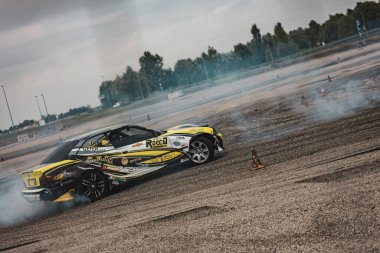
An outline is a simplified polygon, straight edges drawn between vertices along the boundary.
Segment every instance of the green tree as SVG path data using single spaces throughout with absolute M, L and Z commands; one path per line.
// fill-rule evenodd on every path
M 164 69 L 162 75 L 162 79 L 163 89 L 166 90 L 176 88 L 178 85 L 177 79 L 175 74 L 174 73 L 171 69 Z
M 278 22 L 275 27 L 274 30 L 274 36 L 273 36 L 278 57 L 281 57 L 290 55 L 296 53 L 298 49 L 297 44 L 293 41 L 289 39 L 289 35 L 287 34 L 282 26 L 282 24 Z
M 99 98 L 101 102 L 103 108 L 109 108 L 113 106 L 114 104 L 118 102 L 118 100 L 115 93 L 114 82 L 112 81 L 104 81 L 99 88 Z
M 50 115 L 45 115 L 43 116 L 43 120 L 47 123 L 52 122 L 57 120 L 57 116 L 55 115 L 54 115 L 48 114 Z
M 301 28 L 296 29 L 298 30 L 290 31 L 289 33 L 289 37 L 290 41 L 294 41 L 294 43 L 296 43 L 299 49 L 306 49 L 311 47 L 311 41 L 309 34 L 306 32 L 308 31 Z
M 201 62 L 200 59 L 196 59 L 195 62 L 200 65 L 201 68 L 205 68 L 207 72 L 208 77 L 211 78 L 215 76 L 217 74 L 218 70 L 218 66 L 220 59 L 220 55 L 217 50 L 213 47 L 212 46 L 208 46 L 208 49 L 206 53 L 204 52 L 202 52 L 201 57 Z
M 317 21 L 311 20 L 309 23 L 309 28 L 306 32 L 308 36 L 309 44 L 311 47 L 315 47 L 318 43 L 320 40 L 320 35 L 321 25 L 316 22 Z
M 338 39 L 340 39 L 357 34 L 357 32 L 355 22 L 355 17 L 352 15 L 344 15 L 337 21 L 338 33 L 337 32 Z
M 265 61 L 272 61 L 272 62 L 278 57 L 277 54 L 275 47 L 275 44 L 273 36 L 269 33 L 267 33 L 267 34 L 263 36 L 263 42 L 264 42 L 266 46 L 265 55 L 267 56 L 265 56 L 267 60 Z
M 181 86 L 189 86 L 193 83 L 195 83 L 205 79 L 205 75 L 203 70 L 199 64 L 189 58 L 187 59 L 182 59 L 177 61 L 174 68 L 174 73 L 177 77 L 178 83 Z M 202 61 L 202 59 L 199 60 Z
M 278 22 L 275 27 L 274 30 L 274 40 L 277 42 L 283 43 L 287 43 L 289 39 L 287 34 L 282 26 L 283 25 L 279 22 Z
M 145 51 L 143 55 L 139 60 L 140 64 L 140 71 L 139 71 L 142 75 L 147 85 L 148 95 L 152 91 L 158 90 L 160 88 L 159 84 L 162 83 L 163 67 L 163 57 L 162 57 L 157 54 L 153 55 L 149 51 Z
M 339 37 L 338 32 L 339 34 L 338 20 L 344 16 L 344 14 L 334 14 L 336 15 L 331 15 L 329 16 L 329 20 L 324 23 L 321 28 L 321 40 L 325 42 L 325 43 L 329 43 L 333 41 L 335 41 L 339 39 Z
M 81 106 L 81 107 L 69 109 L 69 111 L 64 113 L 62 113 L 58 115 L 58 119 L 62 119 L 68 117 L 70 117 L 85 113 L 89 113 L 93 112 L 93 109 L 88 106 Z
M 249 48 L 245 45 L 241 43 L 240 43 L 234 46 L 234 53 L 240 61 L 240 64 L 238 64 L 242 67 L 247 67 L 252 65 L 253 63 L 253 55 Z
M 134 71 L 131 66 L 127 66 L 125 73 L 122 75 L 121 79 L 116 85 L 116 89 L 117 89 L 120 96 L 123 104 L 126 104 L 139 99 L 143 99 L 147 94 L 147 92 L 143 85 L 142 86 L 139 78 L 138 73 L 139 72 Z
M 356 6 L 353 11 L 352 15 L 361 22 L 361 25 L 365 25 L 368 30 L 376 28 L 380 26 L 380 1 L 376 2 L 372 1 L 367 1 L 363 2 L 358 2 Z
M 251 33 L 253 37 L 253 38 L 249 44 L 250 47 L 253 54 L 253 60 L 255 64 L 260 64 L 264 62 L 265 62 L 265 46 L 262 40 L 262 38 L 260 30 L 255 23 L 251 28 Z

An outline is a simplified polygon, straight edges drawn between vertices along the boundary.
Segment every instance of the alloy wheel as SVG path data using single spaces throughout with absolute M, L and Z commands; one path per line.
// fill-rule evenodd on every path
M 189 149 L 191 160 L 196 163 L 200 164 L 206 162 L 209 157 L 210 153 L 208 146 L 204 143 L 200 141 L 195 141 L 190 144 L 190 149 Z
M 84 195 L 92 200 L 101 198 L 104 195 L 106 184 L 104 177 L 94 172 L 90 172 L 82 179 L 81 183 L 82 191 Z

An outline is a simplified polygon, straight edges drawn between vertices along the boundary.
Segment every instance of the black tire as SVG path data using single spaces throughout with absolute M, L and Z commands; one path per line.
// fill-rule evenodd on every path
M 102 198 L 108 194 L 109 190 L 107 179 L 107 178 L 104 174 L 100 172 L 95 170 L 91 170 L 84 173 L 81 177 L 78 183 L 77 190 L 78 195 L 84 197 L 88 198 L 91 202 L 96 201 Z
M 215 149 L 213 144 L 208 138 L 204 137 L 198 137 L 191 141 L 189 148 L 189 151 L 190 159 L 192 163 L 198 165 L 206 163 L 212 160 L 214 156 Z

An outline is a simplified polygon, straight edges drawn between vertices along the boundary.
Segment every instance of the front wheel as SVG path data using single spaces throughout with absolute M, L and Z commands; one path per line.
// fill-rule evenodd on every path
M 108 185 L 107 180 L 104 174 L 98 171 L 92 170 L 94 171 L 89 171 L 84 173 L 81 177 L 78 184 L 78 194 L 81 196 L 87 197 L 92 202 L 98 200 L 102 198 L 107 194 L 108 190 Z
M 203 137 L 199 137 L 195 139 L 190 143 L 189 152 L 191 161 L 196 164 L 203 164 L 213 159 L 214 155 L 214 147 L 210 140 L 207 138 Z

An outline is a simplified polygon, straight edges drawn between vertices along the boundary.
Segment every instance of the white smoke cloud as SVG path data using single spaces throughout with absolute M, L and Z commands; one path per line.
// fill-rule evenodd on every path
M 349 81 L 349 82 L 337 85 L 339 87 L 334 87 L 335 84 L 331 84 L 323 90 L 324 94 L 322 95 L 320 90 L 316 90 L 310 91 L 309 95 L 312 100 L 305 112 L 305 116 L 314 121 L 320 122 L 324 122 L 338 118 L 351 115 L 355 113 L 358 109 L 366 107 L 371 104 L 370 97 L 368 87 L 362 87 L 358 81 Z
M 58 210 L 57 206 L 44 202 L 35 202 L 33 203 L 29 202 L 22 197 L 21 193 L 24 187 L 21 177 L 17 175 L 14 175 L 6 177 L 0 179 L 0 227 L 3 227 L 11 225 L 18 224 L 52 213 Z

